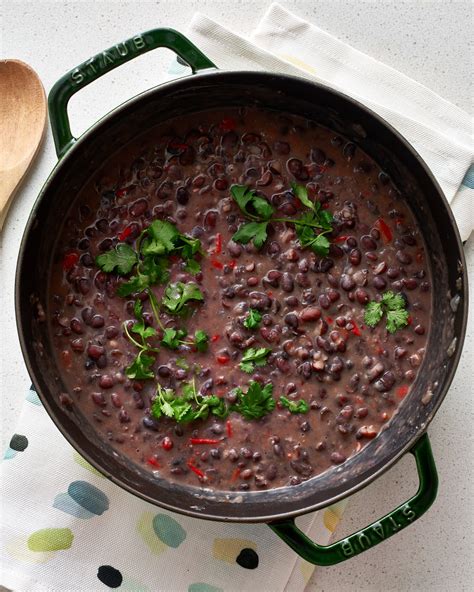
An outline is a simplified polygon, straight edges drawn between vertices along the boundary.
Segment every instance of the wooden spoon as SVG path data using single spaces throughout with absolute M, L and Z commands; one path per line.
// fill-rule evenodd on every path
M 0 230 L 1 230 L 13 197 L 36 155 L 41 144 L 44 133 L 47 113 L 45 92 L 41 82 L 36 73 L 26 64 L 17 60 L 0 60 Z

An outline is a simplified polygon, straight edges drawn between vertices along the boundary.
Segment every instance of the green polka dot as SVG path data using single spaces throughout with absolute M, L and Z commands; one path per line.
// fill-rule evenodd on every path
M 98 477 L 105 478 L 103 474 L 102 474 L 97 470 L 87 461 L 80 455 L 76 452 L 73 453 L 73 458 L 75 462 L 92 473 L 98 476 Z
M 153 529 L 157 537 L 165 544 L 170 547 L 175 548 L 179 547 L 182 544 L 186 537 L 186 532 L 180 524 L 176 520 L 169 516 L 164 514 L 157 514 L 153 520 Z
M 73 534 L 69 528 L 48 528 L 39 530 L 31 534 L 27 542 L 27 546 L 31 551 L 40 552 L 55 551 L 68 549 L 71 547 L 73 539 Z
M 223 588 L 216 587 L 209 584 L 198 582 L 200 583 L 194 583 L 188 586 L 188 592 L 224 592 Z

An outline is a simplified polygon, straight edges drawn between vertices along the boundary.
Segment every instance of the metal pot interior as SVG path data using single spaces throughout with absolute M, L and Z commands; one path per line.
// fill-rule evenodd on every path
M 149 501 L 171 510 L 202 518 L 236 521 L 266 521 L 302 513 L 325 506 L 362 487 L 394 463 L 424 431 L 444 397 L 456 368 L 464 335 L 467 310 L 467 291 L 461 246 L 453 218 L 437 184 L 415 153 L 387 124 L 353 101 L 330 90 L 297 78 L 271 74 L 240 72 L 217 72 L 186 78 L 158 87 L 130 101 L 106 117 L 83 136 L 58 165 L 43 189 L 32 213 L 22 243 L 17 271 L 16 304 L 21 343 L 30 374 L 50 415 L 70 443 L 96 467 L 119 485 Z M 411 206 L 421 226 L 429 253 L 433 283 L 433 322 L 429 337 L 428 351 L 412 391 L 385 429 L 360 452 L 345 463 L 309 480 L 298 486 L 259 492 L 217 492 L 169 483 L 127 460 L 96 436 L 93 426 L 75 409 L 68 410 L 59 405 L 59 394 L 64 388 L 55 360 L 46 324 L 38 319 L 38 306 L 46 307 L 49 269 L 59 228 L 80 189 L 97 168 L 120 147 L 154 125 L 175 116 L 224 106 L 254 104 L 308 117 L 323 124 L 353 141 L 369 154 L 392 178 Z M 453 299 L 457 294 L 460 298 L 456 312 Z

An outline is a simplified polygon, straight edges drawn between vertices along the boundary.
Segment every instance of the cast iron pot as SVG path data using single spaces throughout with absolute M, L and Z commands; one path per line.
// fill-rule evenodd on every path
M 430 507 L 436 497 L 438 478 L 426 430 L 442 401 L 452 380 L 460 355 L 467 321 L 467 285 L 463 252 L 455 222 L 441 190 L 427 167 L 409 144 L 382 119 L 357 102 L 324 86 L 295 77 L 266 73 L 221 71 L 183 36 L 172 30 L 156 29 L 134 37 L 95 56 L 64 76 L 52 89 L 49 96 L 50 119 L 59 161 L 39 195 L 29 219 L 20 248 L 16 279 L 16 312 L 21 345 L 29 373 L 48 413 L 68 441 L 98 470 L 126 490 L 152 503 L 169 510 L 204 519 L 241 522 L 265 522 L 304 559 L 315 564 L 330 565 L 351 557 L 391 536 L 417 519 Z M 355 456 L 344 463 L 297 486 L 258 492 L 214 492 L 168 482 L 133 463 L 97 437 L 92 426 L 74 406 L 67 408 L 59 403 L 59 393 L 65 391 L 42 310 L 47 310 L 47 286 L 58 232 L 78 191 L 111 153 L 157 123 L 186 113 L 232 105 L 257 105 L 300 115 L 317 121 L 350 139 L 377 161 L 396 183 L 416 215 L 426 241 L 433 281 L 433 321 L 423 365 L 408 397 L 384 430 Z M 294 517 L 325 507 L 361 489 L 389 468 L 407 451 L 415 456 L 419 477 L 419 489 L 412 498 L 373 524 L 340 541 L 325 547 L 313 543 L 295 526 Z M 71 96 L 86 85 L 124 62 L 157 47 L 168 47 L 192 67 L 193 75 L 156 87 L 130 100 L 103 118 L 77 140 L 71 134 L 66 107 Z

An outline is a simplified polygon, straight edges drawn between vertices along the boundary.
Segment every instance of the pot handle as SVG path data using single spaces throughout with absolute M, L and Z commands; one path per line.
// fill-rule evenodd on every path
M 121 43 L 117 44 L 87 60 L 58 80 L 49 93 L 48 101 L 50 120 L 57 154 L 60 159 L 76 141 L 71 132 L 67 109 L 69 100 L 75 93 L 103 75 L 134 58 L 156 48 L 163 47 L 171 49 L 191 67 L 193 74 L 199 71 L 216 67 L 207 57 L 184 36 L 175 30 L 164 28 L 157 28 L 137 35 Z
M 428 435 L 424 434 L 409 451 L 415 456 L 419 479 L 419 488 L 414 496 L 379 520 L 360 530 L 346 538 L 326 546 L 319 545 L 310 540 L 296 525 L 294 519 L 286 519 L 269 523 L 273 531 L 299 555 L 308 562 L 318 565 L 327 566 L 339 563 L 363 552 L 393 535 L 413 522 L 426 512 L 435 500 L 438 486 L 438 477 Z

